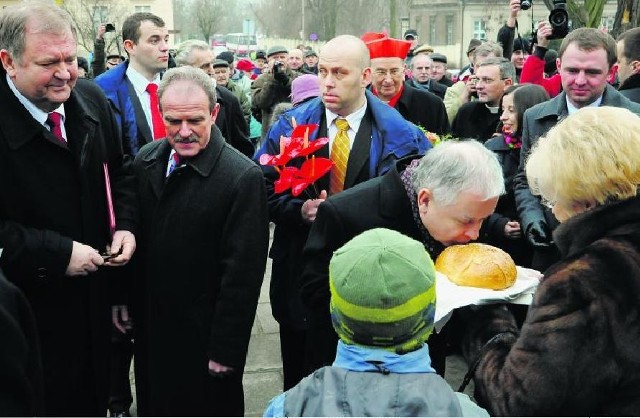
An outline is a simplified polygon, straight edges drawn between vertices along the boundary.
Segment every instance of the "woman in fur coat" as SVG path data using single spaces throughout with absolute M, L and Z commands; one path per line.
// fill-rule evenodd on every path
M 495 315 L 478 314 L 474 320 L 478 363 L 474 376 L 477 399 L 494 415 L 528 416 L 559 415 L 589 416 L 602 415 L 636 416 L 640 414 L 640 270 L 640 198 L 637 193 L 640 182 L 640 118 L 626 109 L 607 107 L 584 108 L 560 123 L 541 139 L 531 155 L 526 168 L 529 184 L 551 208 L 561 224 L 554 233 L 554 239 L 564 258 L 546 271 L 535 295 L 522 329 L 518 332 L 512 317 L 501 307 L 492 308 Z

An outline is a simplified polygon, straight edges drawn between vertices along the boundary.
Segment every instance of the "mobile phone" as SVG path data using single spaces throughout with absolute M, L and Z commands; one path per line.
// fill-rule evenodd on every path
M 122 254 L 122 249 L 117 253 L 113 254 L 106 252 L 104 252 L 100 254 L 101 256 L 105 262 L 110 260 Z
M 114 24 L 110 23 L 107 23 L 105 26 L 105 31 L 108 32 L 113 32 L 115 31 L 115 27 Z

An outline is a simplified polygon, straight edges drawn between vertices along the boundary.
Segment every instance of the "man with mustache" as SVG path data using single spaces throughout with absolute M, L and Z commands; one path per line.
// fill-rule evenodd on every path
M 414 125 L 404 119 L 399 112 L 365 89 L 371 82 L 371 74 L 369 50 L 361 39 L 350 35 L 342 35 L 331 40 L 321 49 L 318 66 L 318 80 L 321 95 L 285 113 L 274 122 L 255 158 L 256 162 L 262 154 L 278 155 L 280 151 L 280 136 L 290 136 L 293 129 L 292 120 L 300 124 L 316 124 L 320 127 L 310 135 L 310 140 L 327 136 L 331 142 L 314 155 L 332 158 L 337 165 L 340 161 L 336 156 L 345 155 L 344 167 L 332 169 L 332 173 L 318 180 L 315 186 L 296 198 L 289 193 L 275 194 L 274 183 L 280 176 L 272 167 L 262 166 L 267 186 L 271 219 L 276 225 L 270 255 L 273 260 L 270 292 L 273 317 L 279 322 L 285 390 L 293 387 L 307 374 L 316 368 L 305 368 L 305 345 L 315 345 L 317 342 L 305 342 L 309 323 L 300 296 L 301 252 L 319 206 L 329 194 L 336 194 L 366 180 L 381 175 L 390 169 L 398 158 L 411 154 L 422 153 L 431 147 L 423 133 Z M 342 140 L 346 150 L 337 146 Z M 335 341 L 330 341 L 331 348 L 335 350 Z M 301 164 L 301 158 L 294 163 Z
M 219 111 L 213 79 L 199 68 L 184 66 L 169 70 L 164 75 L 158 91 L 167 137 L 144 146 L 137 155 L 134 164 L 141 217 L 139 254 L 134 289 L 136 395 L 139 416 L 242 416 L 244 412 L 242 376 L 266 261 L 269 237 L 269 224 L 264 179 L 258 166 L 227 144 L 214 123 Z

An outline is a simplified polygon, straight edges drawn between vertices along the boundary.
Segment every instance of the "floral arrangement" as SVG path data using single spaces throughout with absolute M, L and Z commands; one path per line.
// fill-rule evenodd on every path
M 329 138 L 323 137 L 310 142 L 308 137 L 318 128 L 318 124 L 297 125 L 294 118 L 292 124 L 294 128 L 290 137 L 281 136 L 279 155 L 262 154 L 259 159 L 259 164 L 273 166 L 279 174 L 279 178 L 274 184 L 276 194 L 291 189 L 292 196 L 298 196 L 310 185 L 330 171 L 334 163 L 329 158 L 317 158 L 313 156 L 309 156 L 329 143 Z M 305 160 L 300 167 L 286 166 L 290 161 L 299 157 L 305 157 Z
M 429 131 L 421 125 L 416 125 L 423 133 L 433 146 L 435 146 L 443 142 L 448 141 L 457 141 L 458 139 L 454 137 L 450 134 L 440 135 Z

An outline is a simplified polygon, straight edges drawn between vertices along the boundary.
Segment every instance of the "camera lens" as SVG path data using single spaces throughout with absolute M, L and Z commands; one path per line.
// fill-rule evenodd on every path
M 531 0 L 521 0 L 521 10 L 527 10 L 531 8 L 532 4 Z
M 550 24 L 553 26 L 563 26 L 567 24 L 568 17 L 566 13 L 562 10 L 559 11 L 555 13 L 552 12 L 549 17 Z

